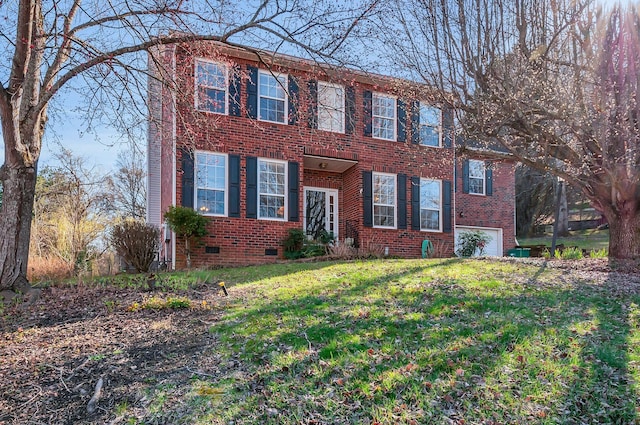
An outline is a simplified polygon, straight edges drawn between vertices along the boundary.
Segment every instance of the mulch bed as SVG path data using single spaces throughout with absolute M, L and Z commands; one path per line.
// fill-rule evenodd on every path
M 221 297 L 216 288 L 203 287 L 194 292 L 178 294 L 195 301 L 190 309 L 140 309 L 132 312 L 128 307 L 151 296 L 164 297 L 172 294 L 141 292 L 133 289 L 73 287 L 54 287 L 44 288 L 39 299 L 30 305 L 5 307 L 0 322 L 0 424 L 91 424 L 118 423 L 117 406 L 145 406 L 145 387 L 163 382 L 180 385 L 215 365 L 205 363 L 211 359 L 215 336 L 208 330 L 220 314 Z M 101 378 L 102 387 L 94 409 L 89 404 Z

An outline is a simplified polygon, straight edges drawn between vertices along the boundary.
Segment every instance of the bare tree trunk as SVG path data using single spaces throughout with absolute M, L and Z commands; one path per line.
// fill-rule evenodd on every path
M 569 218 L 567 202 L 566 188 L 566 184 L 562 184 L 559 193 L 559 199 L 556 201 L 559 202 L 559 212 L 557 230 L 559 236 L 567 236 L 569 233 L 569 225 L 568 227 Z
M 5 163 L 2 171 L 3 189 L 3 200 L 0 212 L 0 232 L 2 236 L 0 240 L 0 290 L 11 290 L 24 293 L 30 288 L 26 278 L 30 236 L 36 177 L 36 168 L 23 165 L 10 165 Z
M 640 213 L 635 211 L 624 211 L 617 215 L 605 215 L 609 223 L 610 232 L 609 247 L 609 256 L 613 258 L 624 259 L 636 259 L 640 257 Z

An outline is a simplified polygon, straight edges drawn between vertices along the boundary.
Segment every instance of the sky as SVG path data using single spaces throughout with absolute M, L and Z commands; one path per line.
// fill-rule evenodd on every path
M 95 166 L 99 169 L 107 172 L 113 168 L 119 152 L 128 148 L 128 140 L 115 128 L 104 125 L 98 125 L 92 131 L 88 131 L 78 92 L 69 91 L 69 92 L 58 93 L 57 101 L 52 107 L 49 121 L 47 125 L 39 166 L 55 165 L 54 155 L 59 152 L 61 145 L 72 151 L 73 154 L 84 158 L 88 166 Z M 608 8 L 619 2 L 623 4 L 640 3 L 638 0 L 597 0 Z M 146 129 L 142 128 L 138 142 L 141 147 L 146 147 L 145 133 Z M 0 140 L 0 149 L 2 148 Z

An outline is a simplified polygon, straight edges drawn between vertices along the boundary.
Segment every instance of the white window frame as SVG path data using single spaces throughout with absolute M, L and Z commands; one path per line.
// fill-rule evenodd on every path
M 223 153 L 204 151 L 196 151 L 194 157 L 194 208 L 201 214 L 207 216 L 228 216 L 228 195 L 229 191 L 228 184 L 228 155 Z M 204 206 L 198 206 L 198 189 L 219 191 L 221 188 L 211 188 L 199 185 L 198 173 L 200 169 L 199 160 L 199 155 L 215 156 L 224 158 L 224 210 L 222 214 L 216 213 L 211 213 L 204 209 Z
M 258 90 L 258 102 L 257 109 L 258 119 L 261 121 L 286 125 L 288 122 L 288 95 L 287 91 L 288 83 L 288 74 L 276 73 L 260 70 L 259 69 L 257 82 Z M 283 121 L 274 121 L 261 117 L 261 105 L 263 98 L 271 100 L 284 101 L 284 112 Z M 284 96 L 283 98 L 273 97 L 262 93 L 261 88 L 261 76 L 266 76 L 275 80 L 279 87 L 283 90 Z M 281 78 L 285 81 L 280 81 Z
M 430 104 L 424 102 L 420 102 L 419 107 L 420 107 L 419 116 L 419 129 L 418 127 L 420 145 L 424 146 L 433 147 L 442 147 L 443 130 L 442 123 L 442 110 L 440 107 Z M 423 127 L 435 128 L 438 135 L 438 144 L 434 145 L 428 144 L 423 142 L 422 135 L 422 131 L 421 131 Z M 431 123 L 427 123 L 425 118 L 423 120 L 423 110 L 428 109 L 436 109 L 438 112 L 438 124 Z
M 397 229 L 397 192 L 398 188 L 397 181 L 397 175 L 395 174 L 372 172 L 372 204 L 373 212 L 372 210 L 373 227 L 378 228 Z M 380 200 L 376 201 L 376 176 L 387 177 L 392 177 L 393 181 L 393 189 L 392 204 L 388 204 L 380 202 Z M 394 222 L 392 226 L 380 225 L 376 224 L 376 206 L 385 207 L 393 207 L 393 218 Z
M 195 106 L 194 104 L 195 109 L 201 112 L 223 115 L 228 115 L 228 101 L 229 93 L 228 82 L 229 70 L 227 65 L 223 63 L 201 58 L 196 58 L 194 62 L 194 80 L 195 94 L 194 98 Z M 200 84 L 199 79 L 198 66 L 200 63 L 205 64 L 212 64 L 224 69 L 224 87 L 208 86 L 209 85 Z M 200 96 L 201 94 L 200 87 L 204 87 L 216 90 L 224 91 L 224 99 L 223 112 L 210 110 L 205 108 L 200 107 L 206 103 L 200 102 Z
M 285 161 L 275 160 L 263 158 L 258 158 L 257 177 L 257 195 L 258 197 L 257 202 L 258 218 L 264 220 L 287 221 L 288 213 L 287 199 L 288 189 L 288 163 Z M 263 192 L 261 184 L 261 164 L 265 163 L 281 164 L 284 169 L 284 175 L 283 194 L 275 194 L 268 192 Z M 283 198 L 283 217 L 270 217 L 261 215 L 261 200 L 262 196 L 275 196 Z
M 319 81 L 317 88 L 317 128 L 320 130 L 338 133 L 345 133 L 345 86 Z M 336 90 L 341 90 L 341 105 L 330 105 L 324 104 L 321 100 L 321 93 L 325 90 L 329 90 L 331 89 Z M 334 116 L 340 116 L 340 124 L 339 128 L 334 128 Z M 329 116 L 328 125 L 324 124 L 323 115 L 322 117 L 323 111 Z
M 469 194 L 475 195 L 482 196 L 486 195 L 486 165 L 484 161 L 480 160 L 476 160 L 470 159 L 469 162 L 469 173 L 468 177 L 469 181 Z M 473 179 L 482 181 L 482 192 L 472 192 L 472 188 L 471 181 Z M 480 163 L 482 171 L 482 176 L 478 175 L 476 176 L 472 175 L 472 163 Z
M 420 186 L 420 225 L 421 231 L 430 232 L 442 232 L 443 216 L 443 202 L 442 198 L 443 194 L 442 189 L 442 181 L 440 180 L 424 178 L 420 178 Z M 438 184 L 439 196 L 439 209 L 427 208 L 423 207 L 422 186 L 423 183 L 432 183 L 434 182 Z M 429 211 L 438 211 L 438 228 L 434 229 L 426 228 L 422 227 L 422 210 Z
M 372 127 L 371 129 L 373 138 L 392 141 L 396 141 L 397 135 L 397 97 L 390 95 L 382 93 L 373 92 L 372 95 L 371 123 Z M 383 115 L 375 114 L 375 108 L 376 98 L 382 98 L 389 99 L 393 100 L 393 105 L 392 110 L 393 116 L 391 117 Z M 376 126 L 376 120 L 392 120 L 392 136 L 389 138 L 380 136 L 376 134 L 376 128 L 381 129 L 383 128 L 380 126 Z

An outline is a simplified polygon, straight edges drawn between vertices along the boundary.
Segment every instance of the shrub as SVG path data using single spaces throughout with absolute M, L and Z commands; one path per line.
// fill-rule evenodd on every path
M 127 264 L 134 268 L 137 272 L 142 273 L 149 271 L 151 265 L 154 259 L 159 246 L 159 242 L 160 232 L 158 228 L 150 224 L 146 224 L 139 221 L 126 221 L 114 226 L 110 235 L 110 243 Z
M 479 250 L 479 255 L 483 255 L 486 244 L 492 240 L 492 237 L 481 231 L 465 231 L 460 234 L 458 242 L 459 247 L 456 251 L 457 254 L 462 257 L 471 257 Z
M 304 244 L 305 237 L 304 230 L 297 228 L 289 228 L 287 237 L 283 241 L 284 250 L 284 254 L 285 258 L 292 259 L 296 259 L 300 258 L 304 256 L 302 249 Z
M 175 232 L 177 236 L 185 238 L 185 244 L 184 249 L 186 258 L 187 268 L 191 269 L 191 245 L 192 241 L 196 241 L 207 234 L 206 226 L 207 219 L 191 208 L 180 206 L 170 206 L 163 216 L 170 228 Z

